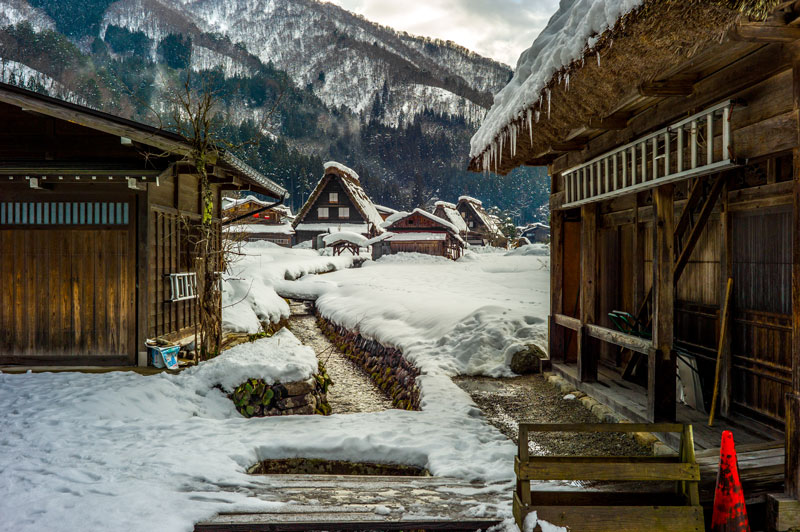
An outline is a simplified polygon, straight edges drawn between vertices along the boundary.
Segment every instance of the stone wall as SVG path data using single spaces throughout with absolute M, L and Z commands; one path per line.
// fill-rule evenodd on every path
M 311 415 L 315 414 L 328 415 L 332 412 L 327 400 L 327 388 L 330 384 L 330 380 L 321 363 L 319 373 L 304 381 L 285 383 L 277 383 L 270 385 L 260 379 L 250 379 L 239 386 L 230 396 L 238 411 L 245 417 L 258 417 L 292 415 Z
M 339 325 L 335 324 L 318 314 L 318 324 L 325 335 L 344 353 L 367 373 L 379 388 L 389 396 L 397 408 L 409 410 L 419 410 L 420 398 L 419 390 L 416 384 L 416 379 L 419 375 L 419 370 L 404 358 L 401 351 L 395 348 L 385 346 L 374 340 L 368 339 Z

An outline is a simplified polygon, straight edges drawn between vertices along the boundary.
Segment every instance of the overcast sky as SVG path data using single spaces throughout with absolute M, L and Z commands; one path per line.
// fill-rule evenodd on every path
M 352 12 L 360 14 L 372 21 L 413 34 L 451 40 L 469 49 L 507 64 L 514 68 L 521 52 L 527 49 L 558 7 L 558 0 L 327 0 Z

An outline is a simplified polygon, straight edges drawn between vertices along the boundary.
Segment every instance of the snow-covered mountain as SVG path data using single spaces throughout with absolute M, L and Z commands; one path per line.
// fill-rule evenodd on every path
M 250 54 L 289 73 L 297 86 L 309 86 L 324 103 L 332 108 L 345 107 L 357 113 L 368 113 L 386 83 L 388 91 L 383 120 L 388 126 L 410 119 L 425 109 L 466 118 L 469 123 L 478 123 L 492 102 L 492 95 L 505 85 L 512 73 L 508 67 L 453 44 L 411 36 L 373 23 L 333 5 L 312 0 L 120 0 L 107 7 L 99 27 L 100 37 L 112 25 L 143 33 L 151 40 L 154 56 L 157 44 L 170 34 L 192 36 L 192 67 L 197 69 L 221 66 L 227 75 L 247 73 Z M 24 4 L 25 0 L 0 0 L 0 5 L 7 3 Z

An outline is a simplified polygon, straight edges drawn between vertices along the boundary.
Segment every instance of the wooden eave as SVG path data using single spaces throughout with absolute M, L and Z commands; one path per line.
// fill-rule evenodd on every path
M 739 21 L 720 39 L 709 39 L 698 52 L 688 59 L 680 60 L 686 54 L 674 54 L 676 62 L 672 67 L 653 72 L 651 78 L 641 83 L 631 84 L 618 100 L 618 104 L 601 116 L 581 117 L 582 122 L 560 132 L 555 140 L 551 139 L 532 154 L 526 149 L 529 145 L 528 135 L 522 135 L 517 145 L 517 156 L 511 157 L 510 152 L 510 141 L 505 143 L 501 161 L 497 166 L 497 173 L 506 174 L 516 166 L 549 164 L 564 157 L 565 150 L 557 150 L 559 143 L 566 143 L 580 137 L 590 142 L 608 132 L 627 131 L 631 128 L 623 128 L 622 119 L 629 125 L 641 114 L 664 101 L 675 102 L 703 92 L 703 80 L 740 58 L 755 52 L 766 46 L 790 42 L 800 38 L 800 2 L 785 2 L 780 4 L 769 18 L 762 22 Z M 581 101 L 569 103 L 570 93 L 554 81 L 548 85 L 553 93 L 553 107 L 557 109 L 560 100 L 561 106 L 581 107 Z M 533 128 L 533 149 L 552 133 L 547 132 L 549 118 L 542 117 L 540 124 Z M 481 155 L 470 161 L 469 170 L 481 171 Z M 573 84 L 579 83 L 585 67 L 572 72 Z M 651 36 L 655 43 L 664 38 L 667 34 Z M 614 37 L 615 41 L 620 42 L 628 37 L 624 34 Z M 685 112 L 686 116 L 700 110 L 696 108 Z M 602 68 L 613 70 L 613 65 L 605 64 Z M 526 131 L 528 127 L 518 124 L 521 130 Z M 562 122 L 570 119 L 559 115 Z M 619 144 L 634 138 L 630 136 Z M 683 42 L 677 49 L 687 45 Z M 636 25 L 638 20 L 630 23 Z
M 191 148 L 183 137 L 175 133 L 90 108 L 54 98 L 0 82 L 0 102 L 14 106 L 23 110 L 59 119 L 91 129 L 130 140 L 134 143 L 157 149 L 170 154 L 185 157 L 191 155 Z M 221 151 L 220 162 L 250 183 L 249 189 L 276 198 L 285 197 L 287 191 L 262 175 L 232 154 Z

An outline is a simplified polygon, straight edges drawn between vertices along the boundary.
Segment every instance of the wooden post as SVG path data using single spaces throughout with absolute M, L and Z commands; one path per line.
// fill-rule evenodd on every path
M 581 290 L 580 318 L 582 324 L 595 324 L 597 269 L 598 260 L 597 237 L 597 205 L 593 203 L 581 207 Z M 596 382 L 598 365 L 598 341 L 583 333 L 583 327 L 578 333 L 578 372 L 581 382 Z
M 653 195 L 654 211 L 653 268 L 653 316 L 652 323 L 654 351 L 649 355 L 648 372 L 648 417 L 651 422 L 675 421 L 676 411 L 676 360 L 673 348 L 674 296 L 675 288 L 673 279 L 674 249 L 674 185 L 666 184 L 655 189 Z
M 791 357 L 792 364 L 791 391 L 786 394 L 785 423 L 785 494 L 769 494 L 767 502 L 767 524 L 770 530 L 783 531 L 800 527 L 800 146 L 796 146 L 793 151 L 793 185 L 792 246 L 792 324 Z M 793 103 L 795 118 L 798 122 L 797 127 L 800 131 L 800 50 L 794 47 L 795 61 L 793 65 Z
M 549 355 L 551 360 L 566 362 L 565 330 L 552 320 L 553 314 L 564 314 L 563 309 L 563 248 L 564 244 L 563 225 L 563 210 L 551 210 L 551 261 L 550 265 L 551 283 L 550 321 L 549 336 Z
M 147 184 L 145 190 L 136 194 L 134 206 L 136 214 L 135 218 L 136 244 L 136 320 L 135 351 L 137 355 L 136 364 L 140 366 L 147 366 L 147 351 L 145 345 L 148 333 L 149 299 L 150 230 L 149 226 L 150 204 L 149 188 L 151 184 Z
M 731 219 L 728 204 L 728 186 L 727 180 L 721 192 L 720 203 L 720 273 L 719 282 L 720 304 L 720 316 L 723 315 L 725 303 L 725 292 L 728 280 L 733 277 L 732 262 L 732 242 Z M 730 408 L 732 396 L 732 387 L 731 331 L 724 336 L 721 348 L 721 369 L 719 398 L 720 402 L 720 415 L 727 418 L 730 414 Z M 720 331 L 723 326 L 720 322 Z

